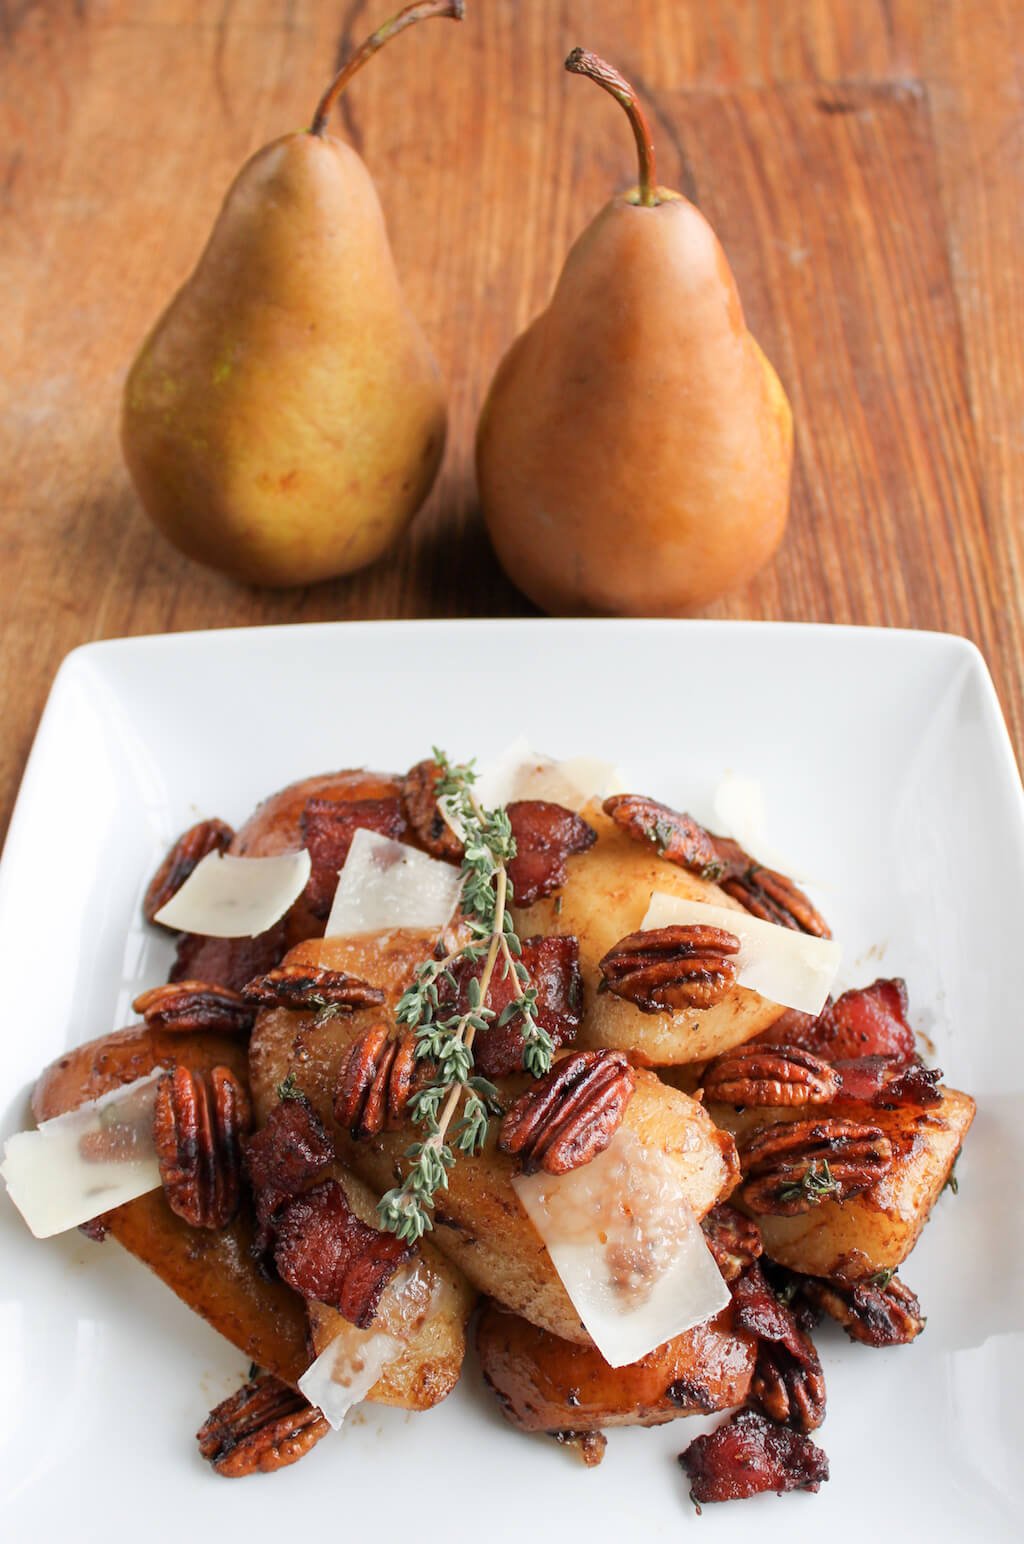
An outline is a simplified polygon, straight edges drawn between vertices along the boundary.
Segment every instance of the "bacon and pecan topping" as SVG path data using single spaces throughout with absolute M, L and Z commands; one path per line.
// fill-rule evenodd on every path
M 399 799 L 395 797 L 346 800 L 311 798 L 305 805 L 300 821 L 302 844 L 310 854 L 311 873 L 302 897 L 310 912 L 321 920 L 328 917 L 337 887 L 339 872 L 346 861 L 356 830 L 367 829 L 396 840 L 404 836 L 406 825 Z
M 186 980 L 198 980 L 240 992 L 249 981 L 276 966 L 288 950 L 287 921 L 283 918 L 271 928 L 252 938 L 218 938 L 195 934 L 184 934 L 178 939 L 175 961 L 169 974 L 169 981 L 178 984 Z
M 557 1176 L 582 1166 L 606 1149 L 620 1125 L 635 1088 L 635 1077 L 625 1055 L 619 1051 L 595 1050 L 573 1052 L 559 1061 L 512 1105 L 502 1122 L 498 1146 L 504 1152 L 518 1156 L 524 1173 L 530 1174 L 542 1169 Z
M 756 1214 L 791 1216 L 806 1212 L 826 1198 L 840 1203 L 867 1190 L 889 1169 L 892 1159 L 892 1146 L 880 1128 L 834 1117 L 779 1122 L 756 1132 L 742 1147 L 740 1157 L 744 1180 L 740 1194 L 745 1205 Z
M 388 1282 L 413 1253 L 413 1246 L 362 1222 L 352 1211 L 341 1185 L 331 1178 L 287 1203 L 276 1220 L 277 1236 L 274 1259 L 281 1278 L 302 1295 L 337 1309 L 347 1319 L 361 1329 L 369 1327 Z
M 745 1410 L 727 1420 L 712 1433 L 696 1438 L 680 1456 L 678 1461 L 691 1480 L 690 1498 L 698 1504 L 743 1499 L 767 1492 L 781 1493 L 798 1489 L 814 1492 L 829 1478 L 828 1457 L 807 1437 L 785 1426 L 777 1425 L 755 1411 Z
M 758 1225 L 735 1208 L 725 1203 L 719 1203 L 704 1218 L 701 1224 L 708 1246 L 725 1281 L 731 1284 L 762 1255 L 763 1245 Z
M 735 1326 L 757 1337 L 758 1349 L 749 1399 L 773 1420 L 807 1433 L 821 1425 L 825 1414 L 826 1394 L 824 1377 L 819 1357 L 808 1333 L 801 1328 L 792 1309 L 776 1297 L 758 1264 L 753 1264 L 732 1286 Z
M 357 1141 L 369 1141 L 385 1130 L 396 1130 L 402 1125 L 411 1094 L 429 1079 L 429 1064 L 416 1056 L 416 1037 L 410 1030 L 393 1036 L 385 1024 L 375 1024 L 353 1042 L 339 1068 L 334 1110 L 336 1120 Z
M 248 1002 L 270 1007 L 282 1007 L 296 1010 L 313 1009 L 326 1009 L 350 1011 L 381 1006 L 385 1000 L 385 993 L 356 976 L 310 964 L 292 964 L 278 967 L 248 982 L 243 989 L 243 996 Z
M 884 1271 L 854 1283 L 840 1282 L 811 1277 L 800 1277 L 800 1292 L 805 1301 L 826 1313 L 840 1324 L 852 1340 L 874 1347 L 884 1347 L 910 1343 L 921 1333 L 926 1323 L 917 1296 L 892 1272 Z
M 831 1062 L 855 1060 L 870 1056 L 883 1056 L 891 1059 L 894 1065 L 906 1065 L 915 1057 L 915 1036 L 908 1020 L 908 1000 L 905 982 L 898 978 L 877 980 L 869 986 L 848 991 L 835 1000 L 830 1000 L 817 1018 L 794 1011 L 788 1012 L 757 1037 L 760 1043 L 798 1045 Z
M 537 936 L 523 941 L 520 959 L 528 973 L 531 987 L 536 991 L 536 1022 L 548 1033 L 557 1049 L 574 1040 L 582 1020 L 583 990 L 577 938 L 570 935 Z M 522 1070 L 524 1045 L 520 1017 L 514 1011 L 503 1024 L 502 1015 L 510 1009 L 516 995 L 514 981 L 499 967 L 492 976 L 485 1003 L 496 1014 L 486 1031 L 478 1035 L 473 1048 L 476 1068 L 485 1077 L 503 1076 Z M 439 982 L 440 1005 L 446 1013 L 468 1011 L 470 980 L 481 976 L 484 962 L 462 960 L 454 965 L 455 991 L 445 976 Z
M 251 1108 L 248 1094 L 234 1074 L 223 1066 L 214 1067 L 206 1077 L 179 1065 L 159 1083 L 154 1110 L 154 1142 L 165 1196 L 172 1210 L 193 1227 L 213 1230 L 227 1227 L 237 1212 L 241 1200 L 242 1142 L 251 1125 Z
M 827 1103 L 836 1097 L 841 1085 L 840 1076 L 827 1062 L 800 1047 L 765 1045 L 749 1042 L 725 1053 L 707 1067 L 701 1080 L 707 1101 L 745 1106 L 777 1107 Z
M 256 1011 L 239 992 L 210 983 L 194 980 L 184 980 L 153 988 L 143 993 L 133 1001 L 133 1009 L 142 1015 L 147 1028 L 174 1033 L 210 1032 L 215 1033 L 248 1032 L 252 1028 Z
M 604 801 L 603 809 L 617 825 L 636 840 L 654 842 L 663 858 L 706 880 L 716 882 L 754 917 L 823 938 L 831 937 L 829 928 L 808 898 L 788 877 L 761 865 L 731 839 L 714 835 L 687 814 L 642 795 L 618 794 Z
M 547 801 L 532 800 L 509 802 L 507 812 L 516 846 L 516 856 L 508 862 L 507 869 L 514 905 L 527 908 L 563 886 L 567 877 L 567 861 L 569 857 L 587 851 L 597 840 L 596 832 L 580 816 L 560 805 Z
M 259 1373 L 212 1410 L 197 1435 L 200 1453 L 222 1477 L 237 1478 L 260 1472 L 269 1473 L 299 1461 L 330 1429 L 327 1419 L 298 1392 L 267 1372 Z
M 866 1056 L 833 1064 L 840 1083 L 839 1096 L 843 1100 L 870 1104 L 877 1108 L 894 1109 L 904 1106 L 927 1108 L 942 1103 L 942 1097 L 938 1087 L 943 1075 L 941 1069 L 930 1069 L 917 1062 L 901 1066 L 893 1058 L 884 1056 Z
M 301 1193 L 322 1176 L 325 1169 L 336 1157 L 334 1146 L 322 1122 L 304 1097 L 291 1096 L 273 1106 L 263 1127 L 250 1137 L 245 1147 L 244 1163 L 254 1195 L 259 1232 L 254 1250 L 261 1257 L 270 1245 L 277 1213 L 285 1203 Z
M 424 848 L 437 858 L 459 861 L 464 851 L 463 844 L 442 816 L 437 800 L 436 789 L 443 776 L 442 767 L 431 758 L 415 764 L 407 773 L 402 786 L 402 806 L 409 825 Z
M 602 978 L 599 989 L 630 1001 L 645 1014 L 685 1009 L 705 1009 L 720 1001 L 736 982 L 736 966 L 733 957 L 740 950 L 739 938 L 723 929 L 701 925 L 673 926 L 634 932 L 621 939 L 598 963 Z
M 182 834 L 167 854 L 147 888 L 143 904 L 144 916 L 149 923 L 156 923 L 156 914 L 174 897 L 201 860 L 212 852 L 225 852 L 234 838 L 234 833 L 231 827 L 216 818 L 198 823 Z

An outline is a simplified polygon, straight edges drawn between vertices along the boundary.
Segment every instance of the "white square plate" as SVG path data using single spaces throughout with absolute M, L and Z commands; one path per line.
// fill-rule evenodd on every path
M 27 1125 L 27 1096 L 38 1070 L 65 1048 L 130 1021 L 131 996 L 166 973 L 170 947 L 139 920 L 144 884 L 172 836 L 202 814 L 240 822 L 259 799 L 295 777 L 355 763 L 404 768 L 439 744 L 458 757 L 491 755 L 522 730 L 536 747 L 561 755 L 587 753 L 620 762 L 631 785 L 711 819 L 711 792 L 727 769 L 761 780 L 771 844 L 809 884 L 844 946 L 843 987 L 891 973 L 907 977 L 915 1025 L 931 1039 L 949 1081 L 975 1095 L 980 1109 L 959 1169 L 960 1195 L 945 1194 L 905 1272 L 929 1314 L 928 1330 L 913 1346 L 876 1352 L 822 1332 L 830 1411 L 821 1436 L 833 1476 L 820 1493 L 704 1508 L 701 1538 L 788 1540 L 801 1528 L 837 1544 L 877 1537 L 1019 1539 L 1024 1515 L 1024 1334 L 1020 1178 L 1024 1171 L 1024 938 L 1024 821 L 1020 785 L 989 678 L 977 651 L 952 636 L 725 622 L 535 622 L 346 624 L 179 635 L 88 645 L 67 658 L 57 678 L 26 775 L 0 873 L 1 1134 Z M 1 1535 L 8 1540 L 275 1540 L 305 1532 L 421 1544 L 473 1535 L 483 1540 L 678 1539 L 693 1522 L 685 1479 L 673 1458 L 709 1421 L 611 1433 L 605 1464 L 588 1472 L 552 1442 L 508 1428 L 471 1364 L 458 1392 L 436 1411 L 416 1417 L 368 1406 L 296 1468 L 236 1485 L 211 1476 L 191 1438 L 207 1411 L 245 1376 L 244 1360 L 112 1243 L 99 1248 L 77 1234 L 35 1243 L 4 1195 L 0 1201 Z

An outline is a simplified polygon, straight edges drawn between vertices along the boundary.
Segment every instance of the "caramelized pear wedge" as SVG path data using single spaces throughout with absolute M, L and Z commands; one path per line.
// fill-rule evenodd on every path
M 783 1013 L 782 1007 L 745 988 L 733 984 L 720 1000 L 708 1008 L 646 1013 L 625 999 L 600 991 L 599 962 L 622 938 L 639 929 L 654 890 L 742 912 L 742 908 L 714 884 L 660 858 L 656 847 L 643 845 L 630 838 L 595 802 L 581 812 L 599 838 L 588 851 L 567 859 L 568 878 L 557 894 L 525 909 L 513 909 L 518 931 L 522 939 L 537 934 L 572 934 L 577 937 L 585 997 L 585 1019 L 577 1041 L 580 1046 L 626 1050 L 635 1059 L 656 1067 L 708 1060 L 764 1031 Z
M 757 1348 L 754 1337 L 734 1328 L 731 1304 L 715 1318 L 672 1339 L 638 1361 L 619 1368 L 611 1368 L 594 1348 L 562 1340 L 489 1302 L 481 1313 L 476 1332 L 476 1346 L 483 1374 L 508 1419 L 521 1430 L 559 1435 L 568 1431 L 587 1432 L 625 1425 L 654 1426 L 687 1415 L 712 1413 L 742 1404 L 748 1394 Z
M 868 1123 L 880 1132 L 891 1155 L 884 1172 L 869 1181 L 863 1191 L 839 1202 L 828 1195 L 829 1179 L 821 1163 L 808 1185 L 813 1202 L 793 1215 L 756 1214 L 767 1257 L 805 1275 L 851 1281 L 898 1268 L 912 1250 L 947 1180 L 975 1113 L 975 1100 L 954 1089 L 939 1087 L 940 1103 L 922 1109 L 909 1106 L 885 1109 L 839 1100 L 812 1110 L 815 1123 Z M 799 1106 L 737 1109 L 733 1105 L 711 1104 L 707 1109 L 716 1123 L 735 1137 L 741 1153 L 754 1137 L 784 1122 L 808 1120 L 808 1110 Z M 731 1198 L 732 1204 L 748 1211 L 742 1185 Z
M 255 1221 L 248 1200 L 229 1227 L 215 1231 L 193 1228 L 172 1212 L 161 1191 L 154 1191 L 105 1215 L 107 1232 L 150 1269 L 188 1306 L 259 1366 L 293 1386 L 311 1362 L 304 1300 L 280 1281 L 267 1279 L 254 1261 Z M 245 1048 L 233 1036 L 165 1034 L 138 1026 L 96 1040 L 66 1053 L 42 1073 L 33 1096 L 33 1115 L 41 1122 L 164 1065 L 182 1064 L 199 1073 L 217 1065 L 228 1067 L 244 1083 L 248 1077 Z M 371 1390 L 370 1400 L 414 1410 L 425 1410 L 446 1396 L 458 1381 L 465 1349 L 465 1326 L 473 1305 L 473 1294 L 455 1270 L 429 1244 L 421 1247 L 424 1261 L 443 1286 L 440 1310 Z M 342 1183 L 352 1209 L 368 1224 L 376 1221 L 376 1194 L 338 1164 L 329 1172 Z M 311 1319 L 317 1354 L 327 1344 L 333 1322 L 332 1311 L 311 1304 Z
M 370 1141 L 358 1141 L 333 1118 L 342 1065 L 352 1044 L 375 1022 L 393 1022 L 393 1008 L 418 963 L 430 953 L 431 935 L 397 933 L 311 941 L 291 951 L 289 963 L 311 963 L 354 972 L 383 989 L 388 999 L 385 1009 L 334 1017 L 277 1009 L 259 1014 L 250 1046 L 250 1074 L 257 1121 L 264 1118 L 278 1086 L 288 1078 L 309 1100 L 331 1134 L 341 1158 L 378 1193 L 391 1186 L 418 1131 L 408 1121 L 401 1130 L 384 1130 Z M 541 1241 L 520 1206 L 510 1183 L 518 1168 L 514 1159 L 496 1149 L 499 1122 L 495 1119 L 484 1151 L 472 1158 L 461 1153 L 437 1202 L 432 1243 L 460 1268 L 476 1288 L 542 1328 L 571 1341 L 587 1344 L 589 1340 Z M 666 1161 L 698 1219 L 735 1183 L 737 1172 L 733 1139 L 717 1129 L 699 1104 L 641 1069 L 622 1124 Z M 495 1079 L 504 1106 L 512 1102 L 530 1083 L 525 1075 Z

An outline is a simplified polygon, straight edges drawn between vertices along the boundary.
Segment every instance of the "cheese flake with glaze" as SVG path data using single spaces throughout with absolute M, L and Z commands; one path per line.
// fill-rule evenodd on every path
M 659 1152 L 649 1150 L 629 1129 L 620 1129 L 605 1151 L 589 1163 L 564 1175 L 516 1176 L 512 1182 L 520 1202 L 543 1241 L 576 1311 L 602 1356 L 613 1368 L 631 1364 L 667 1341 L 718 1314 L 729 1302 L 730 1294 L 671 1166 Z
M 298 1381 L 299 1389 L 312 1404 L 319 1408 L 334 1430 L 340 1429 L 350 1408 L 364 1400 L 387 1367 L 400 1356 L 431 1315 L 439 1297 L 439 1284 L 428 1276 L 421 1263 L 398 1272 L 382 1296 L 371 1326 L 364 1330 L 346 1322 Z
M 398 928 L 442 931 L 457 906 L 462 885 L 459 867 L 432 858 L 414 848 L 363 828 L 357 829 L 340 876 L 325 934 L 327 938 L 372 933 Z
M 841 957 L 841 946 L 834 940 L 823 939 L 755 918 L 748 913 L 655 891 L 641 925 L 642 930 L 698 925 L 722 928 L 734 934 L 740 941 L 740 951 L 735 957 L 738 983 L 783 1006 L 816 1015 L 822 1010 L 835 980 Z
M 274 856 L 249 858 L 211 853 L 203 858 L 171 900 L 156 915 L 156 921 L 174 930 L 221 938 L 255 937 L 271 928 L 288 910 L 303 891 L 311 873 L 310 853 L 303 850 Z
M 73 1228 L 158 1187 L 161 1183 L 153 1135 L 153 1116 L 157 1087 L 165 1069 L 160 1069 L 41 1124 L 36 1130 L 16 1134 L 7 1139 L 0 1171 L 13 1201 L 36 1238 L 46 1238 Z

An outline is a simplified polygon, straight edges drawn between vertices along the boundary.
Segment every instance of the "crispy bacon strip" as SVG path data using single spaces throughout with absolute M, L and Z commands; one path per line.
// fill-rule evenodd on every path
M 596 832 L 576 814 L 560 805 L 547 801 L 513 801 L 506 807 L 516 845 L 516 856 L 507 866 L 515 905 L 525 908 L 550 895 L 564 884 L 567 876 L 566 862 L 569 856 L 588 850 L 597 839 Z
M 819 1357 L 808 1333 L 800 1327 L 792 1310 L 774 1295 L 759 1265 L 754 1263 L 733 1283 L 734 1325 L 758 1337 L 758 1351 L 750 1397 L 751 1403 L 760 1406 L 772 1419 L 804 1432 L 816 1429 L 824 1420 L 826 1395 L 824 1377 Z
M 338 874 L 346 859 L 356 831 L 362 828 L 396 840 L 406 835 L 406 824 L 400 800 L 396 797 L 352 800 L 310 799 L 305 805 L 301 819 L 302 842 L 310 854 L 311 872 L 304 894 L 305 902 L 313 916 L 323 919 L 328 917 L 338 882 Z
M 281 1278 L 301 1294 L 335 1308 L 352 1323 L 363 1330 L 370 1325 L 385 1287 L 402 1264 L 414 1254 L 412 1246 L 362 1222 L 352 1211 L 340 1183 L 330 1179 L 288 1202 L 278 1218 L 275 1260 Z
M 557 1048 L 574 1041 L 582 1019 L 583 989 L 578 960 L 578 941 L 571 935 L 534 937 L 523 942 L 521 959 L 529 973 L 531 985 L 537 989 L 537 1022 L 551 1037 Z M 520 1021 L 516 1015 L 504 1024 L 499 1023 L 502 1012 L 511 1004 L 516 994 L 512 979 L 499 964 L 488 990 L 486 1003 L 497 1015 L 487 1030 L 477 1036 L 474 1046 L 475 1067 L 486 1077 L 502 1076 L 522 1070 L 523 1040 Z M 448 1012 L 466 1012 L 469 1006 L 469 980 L 482 974 L 483 962 L 459 961 L 453 970 L 458 983 L 457 996 L 442 984 L 442 1004 Z
M 316 1181 L 336 1156 L 332 1142 L 319 1118 L 305 1099 L 300 1097 L 285 1099 L 271 1109 L 266 1124 L 248 1140 L 245 1152 L 245 1167 L 254 1193 L 258 1228 L 255 1250 L 262 1257 L 272 1242 L 276 1215 L 282 1206 Z
M 797 1045 L 830 1061 L 847 1061 L 872 1056 L 890 1057 L 895 1065 L 905 1065 L 915 1058 L 914 1033 L 907 1019 L 908 1001 L 905 982 L 900 978 L 880 979 L 867 986 L 848 991 L 834 1001 L 830 1000 L 817 1018 L 795 1012 L 787 1012 L 758 1037 L 764 1043 Z
M 942 1102 L 937 1086 L 942 1078 L 941 1069 L 929 1069 L 918 1063 L 902 1066 L 895 1058 L 874 1055 L 833 1063 L 840 1080 L 838 1097 L 845 1100 L 869 1103 L 875 1107 L 891 1109 L 907 1105 L 926 1108 Z
M 195 979 L 238 992 L 254 977 L 265 974 L 278 964 L 288 948 L 285 919 L 281 919 L 269 930 L 253 938 L 214 938 L 196 934 L 185 934 L 179 939 L 175 961 L 167 979 L 174 983 Z
M 691 1481 L 690 1498 L 700 1504 L 749 1498 L 767 1492 L 783 1493 L 797 1488 L 815 1493 L 829 1476 L 828 1458 L 809 1438 L 770 1421 L 757 1412 L 745 1410 L 729 1419 L 712 1433 L 697 1438 L 677 1459 Z

